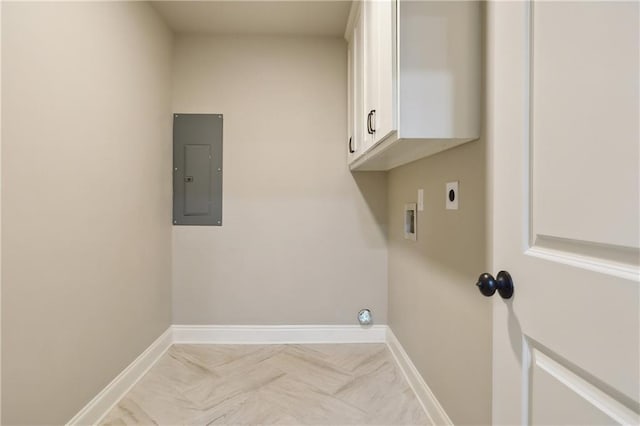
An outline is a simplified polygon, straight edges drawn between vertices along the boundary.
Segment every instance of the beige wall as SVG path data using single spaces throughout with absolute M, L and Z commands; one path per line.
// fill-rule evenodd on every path
M 3 3 L 2 30 L 2 356 L 2 403 L 4 424 L 60 424 L 69 420 L 170 325 L 170 264 L 171 148 L 170 81 L 171 35 L 146 3 L 29 3 Z
M 482 139 L 393 170 L 389 174 L 389 324 L 425 380 L 455 424 L 489 424 L 491 420 L 491 300 L 482 296 L 474 285 L 479 274 L 485 271 L 487 262 L 486 227 L 485 143 Z M 405 203 L 416 201 L 418 188 L 424 188 L 424 211 L 418 213 L 417 242 L 403 239 L 403 207 Z M 445 182 L 458 180 L 460 186 L 459 211 L 445 210 Z
M 174 57 L 173 112 L 224 113 L 223 227 L 173 227 L 173 318 L 175 324 L 356 324 L 356 312 L 363 307 L 371 307 L 378 323 L 386 323 L 387 297 L 386 198 L 386 179 L 383 173 L 366 174 L 354 179 L 346 165 L 346 45 L 342 39 L 267 37 L 211 37 L 183 36 L 177 38 Z

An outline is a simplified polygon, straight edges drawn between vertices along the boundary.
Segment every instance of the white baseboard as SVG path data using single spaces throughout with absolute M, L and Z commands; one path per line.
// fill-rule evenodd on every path
M 208 326 L 186 325 L 173 325 L 174 343 L 183 344 L 279 344 L 326 343 L 385 343 L 387 325 L 376 325 L 368 327 L 345 325 L 294 325 L 256 326 Z
M 102 419 L 115 405 L 146 373 L 159 359 L 173 343 L 172 329 L 170 327 L 159 337 L 140 355 L 114 379 L 79 412 L 66 424 L 69 425 L 94 425 L 99 423 Z
M 391 328 L 387 328 L 386 343 L 400 368 L 417 397 L 427 415 L 430 419 L 433 425 L 448 425 L 453 426 L 453 423 L 444 410 L 426 383 L 394 334 Z
M 397 363 L 417 397 L 428 417 L 434 425 L 454 425 L 429 388 L 389 327 L 385 325 L 377 325 L 366 328 L 348 325 L 341 326 L 319 325 L 291 326 L 219 326 L 173 325 L 166 331 L 79 412 L 67 424 L 68 426 L 97 424 L 146 373 L 173 344 L 276 344 L 351 343 L 386 343 Z

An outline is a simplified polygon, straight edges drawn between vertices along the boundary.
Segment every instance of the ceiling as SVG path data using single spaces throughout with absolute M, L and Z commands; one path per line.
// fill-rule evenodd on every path
M 212 1 L 151 1 L 152 5 L 160 14 L 172 30 L 177 33 L 260 35 L 343 36 L 349 12 L 351 1 L 317 0 L 278 1 L 262 0 L 255 1 L 234 0 Z

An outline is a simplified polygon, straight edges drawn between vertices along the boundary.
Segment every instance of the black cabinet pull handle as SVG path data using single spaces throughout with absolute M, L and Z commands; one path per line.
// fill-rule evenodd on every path
M 356 151 L 353 148 L 352 137 L 350 137 L 349 140 L 348 144 L 349 152 L 350 153 L 352 154 Z
M 371 111 L 371 134 L 374 134 L 376 130 L 376 126 L 375 119 L 376 115 L 376 111 L 375 109 Z
M 371 110 L 368 115 L 367 120 L 367 130 L 369 134 L 374 134 L 375 132 L 375 121 L 374 123 L 375 110 Z
M 507 271 L 500 271 L 495 279 L 490 273 L 484 273 L 479 276 L 478 281 L 476 285 L 480 291 L 484 296 L 491 297 L 497 290 L 501 297 L 505 299 L 511 298 L 514 292 L 514 288 L 513 281 L 510 275 Z

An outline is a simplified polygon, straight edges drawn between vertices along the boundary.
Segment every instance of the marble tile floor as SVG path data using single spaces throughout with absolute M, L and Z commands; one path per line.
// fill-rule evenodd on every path
M 301 345 L 174 345 L 114 408 L 103 420 L 103 425 L 157 424 L 168 425 L 428 425 L 429 421 L 385 344 L 307 344 Z

